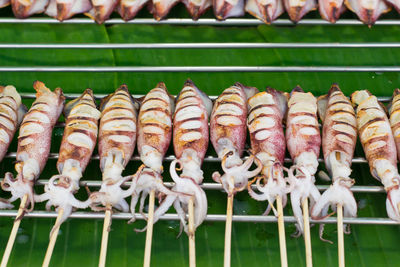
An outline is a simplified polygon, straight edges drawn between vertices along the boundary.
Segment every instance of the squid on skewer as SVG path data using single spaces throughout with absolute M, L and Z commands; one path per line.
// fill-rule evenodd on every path
M 92 5 L 92 9 L 91 9 L 86 13 L 84 14 L 96 21 L 96 23 L 101 24 L 108 19 L 112 13 L 116 8 L 120 0 L 91 0 Z
M 289 174 L 289 178 L 292 188 L 290 195 L 293 212 L 297 220 L 296 227 L 299 235 L 302 234 L 304 229 L 301 203 L 309 198 L 311 201 L 311 206 L 319 199 L 320 194 L 314 183 L 315 181 L 315 175 L 318 165 L 318 159 L 320 151 L 321 139 L 317 116 L 317 99 L 310 93 L 306 93 L 298 86 L 292 90 L 288 103 L 286 138 L 288 150 L 293 160 L 293 165 L 290 169 Z M 295 176 L 293 173 L 294 169 L 296 172 Z
M 46 209 L 50 210 L 51 206 L 56 207 L 56 210 L 62 209 L 63 213 L 61 217 L 54 226 L 53 229 L 59 227 L 68 217 L 71 213 L 73 208 L 79 208 L 83 209 L 89 206 L 90 200 L 83 202 L 78 200 L 74 197 L 74 193 L 79 190 L 79 181 L 90 159 L 96 144 L 98 129 L 98 120 L 101 113 L 97 110 L 93 94 L 91 89 L 86 89 L 82 95 L 76 99 L 71 101 L 65 105 L 64 114 L 66 122 L 58 159 L 57 164 L 57 168 L 60 174 L 53 176 L 45 187 L 45 193 L 35 196 L 36 202 L 42 202 L 48 200 L 46 204 Z
M 271 23 L 281 15 L 285 10 L 284 11 L 284 6 L 282 0 L 247 0 L 245 7 L 245 11 L 249 13 L 255 17 L 263 21 L 264 23 L 269 24 Z
M 245 1 L 243 0 L 213 0 L 213 4 L 214 14 L 218 20 L 224 20 L 231 17 L 239 17 L 244 15 L 245 13 L 244 6 L 245 8 Z
M 24 19 L 34 14 L 43 13 L 46 9 L 49 3 L 49 0 L 11 0 L 11 4 L 13 12 L 16 18 Z
M 206 217 L 207 211 L 207 201 L 206 194 L 199 185 L 203 180 L 203 172 L 201 169 L 201 165 L 204 159 L 208 146 L 209 138 L 208 120 L 212 107 L 212 102 L 202 91 L 198 89 L 192 81 L 188 79 L 177 98 L 175 114 L 173 120 L 174 129 L 173 136 L 173 141 L 176 158 L 171 164 L 170 169 L 171 176 L 175 183 L 172 190 L 178 192 L 186 194 L 176 197 L 172 195 L 166 198 L 166 203 L 172 201 L 181 221 L 181 225 L 187 234 L 189 234 L 186 220 L 186 215 L 188 211 L 188 205 L 190 197 L 194 197 L 194 228 L 198 227 Z M 176 164 L 180 164 L 181 175 L 176 174 Z
M 122 173 L 132 156 L 136 143 L 136 125 L 138 105 L 130 94 L 126 85 L 123 85 L 113 93 L 103 99 L 100 109 L 101 113 L 98 148 L 100 157 L 100 167 L 103 174 L 103 181 L 99 192 L 92 193 L 90 197 L 92 201 L 91 209 L 98 210 L 104 210 L 95 206 L 100 205 L 105 206 L 110 205 L 124 212 L 129 212 L 129 206 L 125 200 L 125 198 L 131 195 L 135 189 L 134 182 L 128 190 L 122 190 L 121 185 L 126 181 L 132 178 L 132 176 L 122 177 Z
M 0 86 L 0 162 L 2 161 L 5 155 L 17 129 L 21 122 L 23 117 L 26 112 L 26 107 L 22 104 L 20 95 L 19 94 L 14 86 Z M 0 208 L 12 208 L 14 205 L 9 204 L 6 200 L 0 199 Z
M 64 21 L 64 20 L 68 19 L 77 14 L 80 14 L 88 12 L 92 7 L 90 0 L 50 0 L 49 5 L 48 5 L 45 13 L 50 16 L 55 18 L 60 21 Z
M 52 131 L 63 109 L 65 98 L 61 88 L 56 88 L 53 93 L 41 82 L 37 81 L 32 85 L 36 91 L 36 99 L 22 121 L 19 133 L 15 168 L 18 174 L 14 180 L 13 174 L 8 172 L 1 184 L 2 189 L 11 192 L 12 196 L 9 200 L 10 203 L 19 198 L 22 199 L 26 194 L 28 197 L 28 201 L 30 205 L 30 211 L 34 206 L 34 199 L 33 186 L 43 169 L 47 161 L 50 150 Z
M 261 92 L 255 95 L 248 100 L 249 115 L 247 120 L 247 124 L 249 129 L 252 152 L 261 162 L 263 166 L 262 172 L 262 177 L 255 179 L 248 184 L 248 190 L 251 197 L 259 201 L 263 201 L 267 200 L 269 205 L 264 215 L 268 214 L 275 201 L 277 196 L 281 197 L 284 207 L 287 201 L 287 195 L 290 189 L 283 175 L 283 166 L 286 147 L 285 137 L 283 129 L 283 118 L 285 117 L 287 109 L 287 95 L 272 88 L 267 88 L 266 92 Z M 261 193 L 258 194 L 252 190 L 251 185 L 257 179 L 257 190 Z M 261 186 L 261 180 L 265 183 Z M 277 215 L 275 209 L 272 211 Z
M 206 12 L 208 8 L 210 8 L 212 5 L 212 0 L 200 0 L 202 1 L 194 0 L 182 0 L 183 3 L 186 7 L 193 20 L 198 20 L 198 18 Z
M 397 153 L 398 160 L 400 160 L 400 89 L 395 89 L 392 98 L 390 105 L 389 111 L 390 117 L 390 123 L 392 130 L 395 142 L 396 143 Z
M 340 16 L 346 9 L 344 2 L 344 0 L 318 0 L 318 2 L 319 12 L 322 18 L 332 23 L 334 23 L 338 20 Z
M 153 0 L 150 2 L 149 9 L 150 11 L 153 15 L 156 20 L 159 21 L 166 18 L 171 9 L 180 1 L 178 0 Z
M 315 0 L 283 0 L 284 5 L 290 19 L 291 20 L 296 23 L 300 21 L 303 17 L 305 15 L 309 12 L 316 9 L 317 7 L 317 1 Z
M 119 13 L 123 20 L 128 21 L 134 18 L 137 14 L 149 0 L 120 0 L 120 2 L 117 7 L 118 13 Z
M 354 180 L 350 178 L 352 160 L 354 153 L 357 137 L 357 126 L 355 113 L 350 101 L 342 92 L 337 84 L 333 84 L 328 94 L 318 98 L 318 113 L 323 123 L 322 138 L 322 146 L 325 165 L 332 179 L 332 184 L 322 195 L 313 207 L 311 211 L 311 216 L 315 219 L 320 219 L 328 216 L 328 210 L 330 206 L 332 210 L 336 211 L 337 205 L 342 205 L 344 209 L 344 216 L 349 217 L 355 217 L 357 212 L 357 204 L 351 191 L 350 187 L 354 184 Z
M 384 0 L 345 0 L 345 3 L 348 9 L 357 14 L 357 15 L 361 21 L 371 27 L 381 15 L 390 11 L 391 9 Z
M 400 201 L 400 178 L 397 167 L 397 157 L 396 146 L 391 127 L 384 108 L 375 97 L 368 90 L 355 91 L 351 96 L 351 100 L 356 109 L 357 126 L 360 139 L 362 145 L 369 165 L 372 176 L 382 183 L 387 193 L 386 208 L 389 217 L 394 220 L 400 221 L 399 205 Z M 392 105 L 392 125 L 395 125 L 396 117 L 395 115 L 396 105 Z
M 174 99 L 168 92 L 164 83 L 160 83 L 146 95 L 142 101 L 138 117 L 138 127 L 137 144 L 140 157 L 145 167 L 137 178 L 132 180 L 135 185 L 135 189 L 132 196 L 130 208 L 133 217 L 130 222 L 135 221 L 135 209 L 140 196 L 140 203 L 139 212 L 143 214 L 145 199 L 153 189 L 160 197 L 166 195 L 166 196 L 154 213 L 154 223 L 167 211 L 172 204 L 172 202 L 166 205 L 166 200 L 170 194 L 176 194 L 164 186 L 161 174 L 163 170 L 162 162 L 171 141 L 172 131 L 172 116 L 174 109 Z M 146 230 L 146 227 L 141 230 Z

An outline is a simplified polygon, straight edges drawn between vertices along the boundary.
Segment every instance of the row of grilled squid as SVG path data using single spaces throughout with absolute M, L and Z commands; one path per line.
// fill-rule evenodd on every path
M 213 6 L 214 14 L 218 20 L 223 20 L 230 17 L 236 17 L 245 16 L 245 11 L 268 24 L 272 22 L 286 11 L 293 22 L 297 22 L 301 20 L 303 16 L 309 12 L 318 8 L 322 18 L 334 24 L 346 8 L 356 13 L 360 20 L 368 25 L 372 25 L 383 14 L 390 11 L 392 6 L 400 13 L 400 0 L 301 0 L 188 0 L 182 0 L 192 18 L 196 20 Z M 126 21 L 133 19 L 142 8 L 147 4 L 148 9 L 154 16 L 157 20 L 165 19 L 170 11 L 181 0 L 0 0 L 0 7 L 6 6 L 11 4 L 14 15 L 18 18 L 26 18 L 32 15 L 40 13 L 44 13 L 61 21 L 68 19 L 77 14 L 84 14 L 90 17 L 100 24 L 107 20 L 115 10 L 118 12 L 122 18 Z
M 0 87 L 0 161 L 4 156 L 19 125 L 18 145 L 15 168 L 17 176 L 7 172 L 1 184 L 3 190 L 11 192 L 11 198 L 0 202 L 1 208 L 12 208 L 11 202 L 28 195 L 27 213 L 32 210 L 35 202 L 47 201 L 46 208 L 55 207 L 64 211 L 60 224 L 75 210 L 90 207 L 95 211 L 104 210 L 107 205 L 124 212 L 132 211 L 132 222 L 139 202 L 139 212 L 144 215 L 145 201 L 151 190 L 155 191 L 160 203 L 154 212 L 154 223 L 173 205 L 181 221 L 181 228 L 188 232 L 186 219 L 190 197 L 194 200 L 195 227 L 199 226 L 206 217 L 208 204 L 205 192 L 200 186 L 203 181 L 202 165 L 210 140 L 221 162 L 223 173 L 213 172 L 212 177 L 230 196 L 247 188 L 251 197 L 259 201 L 268 201 L 268 206 L 264 214 L 268 214 L 272 210 L 276 214 L 274 203 L 278 195 L 286 206 L 289 193 L 298 233 L 303 233 L 301 202 L 310 199 L 312 219 L 321 219 L 330 215 L 329 210 L 335 211 L 338 204 L 344 206 L 344 216 L 355 217 L 357 213 L 357 204 L 350 189 L 355 180 L 350 178 L 352 160 L 358 134 L 373 176 L 383 184 L 387 194 L 386 210 L 390 218 L 400 221 L 400 178 L 397 167 L 397 160 L 400 156 L 400 89 L 395 90 L 389 109 L 390 121 L 385 107 L 367 90 L 355 91 L 349 100 L 334 83 L 328 94 L 317 98 L 305 92 L 298 86 L 289 94 L 268 87 L 264 92 L 238 83 L 224 90 L 214 102 L 189 79 L 176 98 L 169 94 L 164 83 L 160 83 L 145 96 L 134 100 L 125 84 L 103 99 L 98 110 L 92 91 L 88 89 L 79 97 L 67 103 L 60 87 L 51 92 L 42 82 L 36 81 L 33 86 L 37 92 L 36 99 L 28 112 L 21 102 L 21 97 L 13 86 Z M 50 149 L 52 131 L 62 111 L 66 121 L 57 164 L 58 174 L 51 177 L 42 195 L 35 194 L 33 187 L 47 161 Z M 90 197 L 85 201 L 77 200 L 74 195 L 79 189 L 79 183 L 98 140 L 102 184 L 99 192 L 90 192 Z M 320 172 L 320 177 L 332 179 L 332 185 L 321 195 L 314 184 L 321 144 L 327 173 Z M 174 183 L 173 188 L 167 188 L 163 182 L 163 161 L 172 138 L 176 159 L 171 162 L 169 171 Z M 133 155 L 136 142 L 142 164 L 135 174 L 123 176 L 123 171 Z M 284 165 L 286 146 L 294 164 L 287 169 Z M 248 129 L 250 139 L 249 157 L 243 159 Z M 318 116 L 322 122 L 322 136 L 320 132 Z M 130 206 L 124 199 L 132 195 Z M 130 182 L 129 186 L 124 187 L 125 182 Z

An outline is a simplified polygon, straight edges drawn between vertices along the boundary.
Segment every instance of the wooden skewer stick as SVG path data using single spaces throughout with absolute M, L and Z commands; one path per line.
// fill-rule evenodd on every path
M 338 204 L 337 207 L 337 223 L 338 243 L 338 251 L 339 263 L 339 267 L 345 267 L 344 241 L 343 220 L 343 208 L 341 204 Z
M 99 267 L 104 267 L 106 262 L 106 258 L 108 245 L 108 238 L 111 224 L 112 206 L 109 204 L 107 204 L 106 207 L 104 222 L 103 227 L 102 239 L 101 246 L 99 262 Z
M 224 267 L 230 267 L 231 255 L 231 240 L 232 224 L 233 206 L 233 202 L 234 194 L 229 194 L 227 200 L 227 206 L 226 219 L 225 238 L 224 259 Z
M 150 191 L 149 202 L 148 216 L 147 223 L 146 240 L 145 247 L 144 262 L 143 266 L 146 267 L 150 267 L 151 256 L 152 238 L 153 230 L 154 216 L 155 196 L 155 190 L 153 189 Z
M 302 203 L 303 214 L 304 230 L 305 249 L 306 251 L 306 266 L 308 267 L 312 267 L 312 254 L 311 241 L 310 232 L 309 215 L 308 202 L 308 198 L 305 198 Z
M 286 242 L 285 235 L 284 220 L 283 215 L 283 211 L 282 200 L 280 195 L 277 195 L 276 198 L 277 206 L 278 218 L 278 222 L 279 240 L 280 248 L 281 266 L 283 267 L 288 267 L 287 258 Z
M 14 221 L 13 227 L 11 231 L 3 257 L 0 266 L 2 267 L 6 267 L 8 263 L 9 258 L 16 238 L 17 232 L 19 228 L 21 220 L 21 216 L 22 216 L 26 207 L 28 196 L 29 195 L 25 194 L 21 201 L 20 206 L 18 210 L 16 218 L 17 220 Z
M 188 207 L 188 212 L 189 218 L 188 222 L 189 238 L 189 266 L 191 267 L 195 267 L 196 265 L 196 256 L 195 243 L 195 239 L 194 212 L 194 201 L 192 196 L 189 200 Z
M 43 267 L 48 267 L 50 262 L 55 245 L 58 235 L 60 227 L 60 223 L 59 223 L 63 215 L 64 211 L 62 208 L 59 208 L 58 214 L 57 217 L 55 224 L 55 228 L 52 231 L 50 238 L 49 243 L 45 256 L 42 266 Z

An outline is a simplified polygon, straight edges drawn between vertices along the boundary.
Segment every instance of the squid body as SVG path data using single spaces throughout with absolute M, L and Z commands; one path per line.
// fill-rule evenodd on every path
M 34 14 L 43 13 L 46 9 L 49 3 L 49 0 L 11 0 L 12 9 L 15 16 L 16 17 L 21 19 L 26 18 Z
M 288 105 L 286 137 L 288 150 L 293 160 L 294 165 L 290 168 L 289 175 L 289 179 L 292 188 L 290 193 L 293 212 L 297 220 L 296 228 L 299 234 L 303 233 L 303 221 L 301 203 L 309 198 L 311 202 L 311 206 L 319 199 L 320 194 L 314 183 L 315 181 L 315 175 L 318 165 L 318 159 L 320 151 L 321 139 L 317 116 L 317 99 L 310 93 L 306 93 L 298 86 L 292 90 Z M 292 175 L 295 169 L 296 174 Z
M 340 16 L 346 9 L 344 2 L 344 0 L 319 0 L 318 3 L 319 11 L 322 18 L 332 23 L 334 23 L 338 20 Z
M 356 13 L 360 20 L 364 23 L 370 26 L 374 24 L 379 17 L 383 14 L 389 12 L 391 9 L 386 3 L 384 0 L 345 0 L 345 5 L 346 3 L 347 8 Z
M 297 22 L 306 14 L 311 11 L 316 9 L 317 7 L 317 1 L 315 0 L 282 0 L 284 4 L 286 10 L 290 18 L 293 22 Z
M 83 202 L 76 199 L 73 194 L 79 189 L 79 181 L 90 159 L 96 144 L 98 129 L 98 120 L 101 113 L 97 110 L 93 94 L 91 89 L 86 89 L 80 97 L 67 103 L 64 109 L 64 115 L 66 119 L 66 123 L 59 153 L 59 158 L 57 162 L 57 168 L 60 174 L 53 176 L 45 187 L 45 193 L 41 195 L 35 195 L 35 201 L 40 202 L 48 200 L 45 208 L 49 210 L 51 206 L 55 206 L 57 210 L 62 209 L 63 215 L 58 224 L 53 227 L 58 227 L 62 222 L 66 220 L 71 213 L 73 208 L 85 208 L 89 206 L 90 200 Z
M 124 212 L 129 212 L 129 207 L 125 198 L 133 194 L 134 187 L 134 182 L 128 190 L 122 190 L 121 185 L 126 181 L 132 179 L 132 176 L 122 177 L 122 173 L 131 158 L 135 148 L 136 140 L 136 132 L 137 114 L 138 106 L 130 94 L 126 85 L 123 85 L 104 99 L 101 104 L 101 114 L 99 134 L 99 143 L 98 147 L 100 158 L 100 165 L 103 175 L 103 182 L 100 191 L 95 193 L 91 194 L 92 208 L 98 210 L 97 205 L 110 205 Z
M 260 194 L 255 193 L 250 186 L 252 183 L 248 183 L 248 190 L 251 197 L 259 201 L 268 201 L 268 207 L 264 215 L 268 214 L 275 200 L 278 195 L 282 198 L 284 207 L 287 201 L 287 193 L 289 193 L 289 187 L 283 175 L 283 165 L 286 147 L 285 137 L 283 129 L 283 118 L 285 117 L 287 109 L 287 98 L 286 94 L 270 88 L 267 88 L 266 92 L 261 92 L 248 99 L 248 104 L 249 114 L 247 119 L 247 123 L 250 135 L 252 153 L 259 159 L 263 166 L 262 173 L 262 177 L 257 179 L 256 187 Z M 261 180 L 265 183 L 261 186 Z
M 158 21 L 163 19 L 166 18 L 171 9 L 178 3 L 179 3 L 179 0 L 152 0 L 152 1 L 149 8 L 155 19 L 158 20 Z
M 96 23 L 101 24 L 106 20 L 109 18 L 112 13 L 116 8 L 120 1 L 118 0 L 91 0 L 92 5 L 92 9 L 91 9 L 86 13 L 85 14 L 96 21 Z
M 36 99 L 22 121 L 19 133 L 15 168 L 18 174 L 15 180 L 12 173 L 6 173 L 4 179 L 1 183 L 2 190 L 11 191 L 12 197 L 8 200 L 11 202 L 26 195 L 28 196 L 28 202 L 30 205 L 30 210 L 33 210 L 34 202 L 33 186 L 43 169 L 47 161 L 50 149 L 52 131 L 63 109 L 65 98 L 60 88 L 55 89 L 54 93 L 41 82 L 37 81 L 32 85 L 36 91 Z
M 182 1 L 185 5 L 189 13 L 193 19 L 193 20 L 197 20 L 207 9 L 211 7 L 212 3 L 212 0 L 182 0 Z
M 134 18 L 136 15 L 143 7 L 149 0 L 120 0 L 120 2 L 118 5 L 117 9 L 119 13 L 123 20 L 128 21 Z
M 167 197 L 166 203 L 174 201 L 174 206 L 181 220 L 182 225 L 188 234 L 188 230 L 186 220 L 186 215 L 188 211 L 188 205 L 190 197 L 194 197 L 195 227 L 199 226 L 205 218 L 207 213 L 207 201 L 205 192 L 199 187 L 203 180 L 203 174 L 201 167 L 208 146 L 209 138 L 208 120 L 212 107 L 212 103 L 208 96 L 198 89 L 191 80 L 187 80 L 177 98 L 176 107 L 173 122 L 174 127 L 173 134 L 173 141 L 175 153 L 177 159 L 172 162 L 170 168 L 171 176 L 176 185 L 171 190 L 185 194 L 176 197 L 172 195 Z M 176 172 L 176 164 L 179 163 L 181 172 L 180 177 Z
M 386 207 L 389 217 L 394 220 L 400 221 L 400 216 L 398 204 L 400 203 L 400 177 L 397 168 L 397 155 L 396 146 L 389 121 L 386 115 L 385 110 L 378 101 L 368 90 L 355 91 L 350 97 L 354 106 L 357 106 L 356 113 L 358 132 L 364 151 L 370 167 L 371 174 L 383 184 L 387 194 Z M 396 105 L 392 105 L 392 122 L 395 118 Z
M 284 6 L 282 0 L 247 0 L 245 7 L 246 12 L 263 21 L 264 23 L 269 24 L 279 17 L 284 11 Z
M 50 0 L 45 13 L 50 16 L 55 18 L 61 21 L 68 19 L 77 14 L 85 13 L 89 11 L 92 7 L 91 1 L 89 0 Z
M 225 20 L 226 18 L 233 17 L 239 17 L 244 15 L 245 13 L 244 6 L 245 8 L 245 1 L 243 0 L 213 0 L 213 4 L 214 12 L 215 15 L 218 20 Z
M 262 167 L 260 160 L 251 155 L 244 163 L 241 158 L 243 153 L 246 137 L 247 99 L 252 96 L 257 92 L 256 88 L 246 87 L 239 83 L 226 89 L 217 99 L 214 104 L 210 120 L 210 139 L 219 157 L 222 161 L 221 164 L 224 174 L 221 176 L 219 172 L 214 172 L 212 176 L 215 181 L 222 184 L 225 191 L 230 195 L 242 190 L 246 188 L 248 179 L 254 177 L 261 171 Z M 248 171 L 255 159 L 258 165 L 256 170 Z

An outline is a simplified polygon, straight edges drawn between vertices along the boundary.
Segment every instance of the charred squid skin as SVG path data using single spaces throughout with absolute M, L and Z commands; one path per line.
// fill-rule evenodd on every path
M 49 0 L 28 0 L 30 1 L 22 0 L 11 0 L 11 2 L 12 10 L 16 18 L 23 19 L 28 17 L 34 14 L 36 14 L 44 12 L 49 3 Z
M 246 13 L 245 12 L 244 8 L 245 2 L 244 0 L 213 0 L 214 15 L 215 15 L 218 20 L 224 20 L 231 17 L 238 17 L 242 16 Z
M 135 185 L 133 182 L 128 190 L 122 190 L 121 186 L 125 182 L 131 179 L 140 173 L 143 167 L 140 167 L 136 174 L 122 178 L 122 172 L 132 156 L 136 144 L 137 104 L 131 96 L 129 91 L 126 85 L 122 85 L 113 93 L 103 99 L 100 107 L 101 113 L 99 132 L 99 143 L 98 147 L 100 158 L 100 168 L 103 174 L 103 181 L 99 192 L 92 193 L 90 197 L 92 201 L 91 208 L 94 210 L 103 210 L 100 205 L 105 206 L 110 205 L 125 212 L 129 211 L 129 207 L 124 199 L 132 194 Z
M 388 215 L 392 220 L 400 221 L 399 205 L 400 201 L 400 191 L 399 186 L 400 182 L 400 178 L 397 167 L 397 154 L 396 147 L 389 120 L 386 115 L 385 109 L 379 102 L 376 97 L 366 90 L 353 92 L 351 99 L 354 106 L 357 106 L 356 111 L 357 124 L 359 136 L 369 165 L 372 176 L 382 183 L 387 193 L 386 207 Z M 392 105 L 392 110 L 396 107 Z
M 45 86 L 42 82 L 37 81 L 32 85 L 36 91 L 36 99 L 28 112 L 24 117 L 19 130 L 18 143 L 15 168 L 18 174 L 15 180 L 11 173 L 7 173 L 1 184 L 3 190 L 11 192 L 12 196 L 10 200 L 14 200 L 28 194 L 28 206 L 30 205 L 29 212 L 34 208 L 33 185 L 43 169 L 47 161 L 50 150 L 52 130 L 60 115 L 64 105 L 65 98 L 60 88 L 56 88 L 53 92 Z
M 80 14 L 88 12 L 92 7 L 90 0 L 50 0 L 45 12 L 47 15 L 53 17 L 62 22 L 63 21 L 68 19 L 77 14 Z
M 82 95 L 76 99 L 71 101 L 65 105 L 64 112 L 66 119 L 66 123 L 61 144 L 57 166 L 60 175 L 56 175 L 51 178 L 48 185 L 45 189 L 45 193 L 35 197 L 35 201 L 40 202 L 48 200 L 46 207 L 55 206 L 57 211 L 62 208 L 64 212 L 62 218 L 55 227 L 57 227 L 68 218 L 71 213 L 73 208 L 78 208 L 83 209 L 88 207 L 90 203 L 90 199 L 83 202 L 76 199 L 74 195 L 79 188 L 79 181 L 82 176 L 82 174 L 90 160 L 93 151 L 96 144 L 98 129 L 98 120 L 101 113 L 97 110 L 95 100 L 91 89 L 86 89 Z
M 322 138 L 322 145 L 325 165 L 332 178 L 333 184 L 322 195 L 320 199 L 311 210 L 311 217 L 314 219 L 321 219 L 327 217 L 327 211 L 330 205 L 335 210 L 335 206 L 339 204 L 343 205 L 345 216 L 355 217 L 357 212 L 357 205 L 350 188 L 354 184 L 354 180 L 349 177 L 351 173 L 351 165 L 357 138 L 357 126 L 355 113 L 350 101 L 341 91 L 337 84 L 333 84 L 327 96 L 321 96 L 318 100 L 318 111 L 323 123 Z
M 315 181 L 315 175 L 318 165 L 318 159 L 320 151 L 321 139 L 318 123 L 317 114 L 317 99 L 310 93 L 306 93 L 298 86 L 292 90 L 288 103 L 288 107 L 286 136 L 287 146 L 294 164 L 289 170 L 289 182 L 292 188 L 291 193 L 291 200 L 293 212 L 297 220 L 296 227 L 298 231 L 298 236 L 303 233 L 303 219 L 301 203 L 308 198 L 310 198 L 311 209 L 315 201 L 318 201 L 320 194 L 314 183 Z
M 26 112 L 26 108 L 21 102 L 21 98 L 14 86 L 0 86 L 0 161 L 2 161 L 14 136 L 15 132 L 23 117 Z

